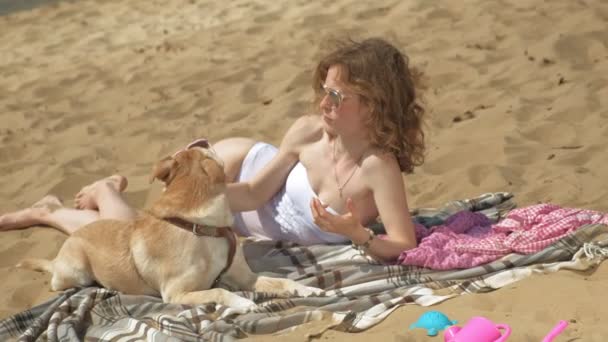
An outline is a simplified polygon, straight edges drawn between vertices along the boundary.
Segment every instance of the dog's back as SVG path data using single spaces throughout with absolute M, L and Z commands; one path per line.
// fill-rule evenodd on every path
M 66 241 L 54 263 L 69 262 L 72 268 L 74 262 L 81 263 L 81 266 L 86 268 L 98 283 L 107 288 L 131 294 L 158 295 L 158 291 L 147 284 L 141 276 L 134 259 L 131 247 L 133 243 L 134 233 L 150 218 L 144 217 L 128 222 L 113 220 L 101 220 L 90 224 L 80 229 Z M 79 254 L 61 258 L 61 253 Z M 86 265 L 82 260 L 86 258 Z M 74 246 L 65 246 L 69 243 Z
M 148 286 L 139 275 L 131 251 L 131 238 L 135 229 L 137 220 L 133 222 L 126 222 L 114 220 L 100 220 L 82 227 L 67 239 L 54 260 L 34 259 L 27 259 L 21 262 L 18 266 L 52 273 L 51 287 L 55 292 L 68 288 L 90 286 L 96 282 L 107 288 L 131 294 L 159 295 L 157 291 Z

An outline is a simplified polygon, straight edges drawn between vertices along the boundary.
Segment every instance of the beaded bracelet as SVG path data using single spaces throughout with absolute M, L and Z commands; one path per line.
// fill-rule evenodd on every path
M 374 232 L 370 229 L 368 228 L 364 228 L 368 233 L 369 234 L 369 238 L 364 243 L 360 244 L 352 243 L 352 246 L 356 249 L 364 251 L 370 248 L 371 243 L 375 236 Z

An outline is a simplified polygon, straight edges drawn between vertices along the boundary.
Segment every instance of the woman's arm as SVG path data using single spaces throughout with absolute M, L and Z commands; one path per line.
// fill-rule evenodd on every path
M 372 157 L 368 164 L 364 167 L 365 181 L 371 190 L 380 217 L 387 233 L 387 239 L 372 238 L 366 251 L 377 259 L 384 261 L 393 261 L 405 250 L 411 249 L 417 246 L 414 225 L 410 215 L 402 176 L 396 160 L 389 157 L 384 158 Z M 361 224 L 357 213 L 350 198 L 347 202 L 348 213 L 340 216 L 335 216 L 326 211 L 318 200 L 313 201 L 312 210 L 317 222 L 323 229 L 346 236 L 357 245 L 364 245 L 370 238 L 370 234 Z
M 378 158 L 368 170 L 369 175 L 368 179 L 378 211 L 379 215 L 387 233 L 387 239 L 382 239 L 374 238 L 371 242 L 368 252 L 373 255 L 383 260 L 393 260 L 397 258 L 402 251 L 417 247 L 414 224 L 408 206 L 403 178 L 396 159 L 392 158 Z M 364 230 L 362 235 L 361 230 L 357 230 L 357 240 L 352 240 L 356 244 L 360 244 L 369 238 L 368 232 Z
M 270 200 L 274 194 L 278 192 L 284 184 L 290 171 L 299 159 L 299 153 L 303 144 L 306 144 L 310 138 L 311 122 L 309 117 L 304 116 L 295 121 L 293 125 L 287 131 L 279 147 L 279 150 L 276 156 L 250 180 L 245 182 L 231 183 L 227 185 L 227 194 L 230 207 L 233 212 L 248 211 L 257 209 Z

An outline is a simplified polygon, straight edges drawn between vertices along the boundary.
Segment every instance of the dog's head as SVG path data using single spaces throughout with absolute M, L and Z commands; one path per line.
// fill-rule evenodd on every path
M 223 162 L 213 151 L 204 145 L 193 145 L 158 161 L 154 168 L 151 178 L 151 182 L 157 179 L 165 183 L 165 190 L 162 194 L 160 199 L 154 203 L 151 211 L 160 218 L 177 217 L 195 223 L 222 227 L 232 225 L 233 219 L 225 193 L 226 186 Z

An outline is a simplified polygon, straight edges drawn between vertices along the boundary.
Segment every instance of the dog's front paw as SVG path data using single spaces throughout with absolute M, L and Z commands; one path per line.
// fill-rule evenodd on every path
M 257 304 L 251 300 L 243 297 L 237 296 L 235 296 L 231 298 L 229 303 L 226 303 L 226 305 L 232 308 L 239 310 L 250 311 L 256 308 L 257 308 Z
M 321 295 L 324 291 L 321 289 L 315 287 L 311 287 L 302 285 L 300 285 L 294 290 L 294 294 L 297 296 L 305 297 L 314 296 L 321 296 Z

